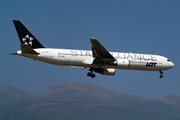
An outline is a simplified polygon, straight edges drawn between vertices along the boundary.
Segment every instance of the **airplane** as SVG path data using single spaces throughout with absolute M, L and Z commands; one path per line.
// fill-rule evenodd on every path
M 107 51 L 103 45 L 96 39 L 94 38 L 90 38 L 91 44 L 92 44 L 91 49 L 92 50 L 85 50 L 65 49 L 61 49 L 47 48 L 42 45 L 26 27 L 18 20 L 13 20 L 14 24 L 20 40 L 21 44 L 21 50 L 20 50 L 15 53 L 11 54 L 12 55 L 18 55 L 36 60 L 51 64 L 63 66 L 80 67 L 83 69 L 85 68 L 89 68 L 89 72 L 87 74 L 88 77 L 94 78 L 95 76 L 94 72 L 99 73 L 103 75 L 108 75 L 112 76 L 116 74 L 115 73 L 116 69 L 134 70 L 151 71 L 158 71 L 160 72 L 160 76 L 158 77 L 162 78 L 163 77 L 163 73 L 164 71 L 174 67 L 174 64 L 168 58 L 158 55 L 145 54 L 129 53 L 115 52 L 111 52 Z

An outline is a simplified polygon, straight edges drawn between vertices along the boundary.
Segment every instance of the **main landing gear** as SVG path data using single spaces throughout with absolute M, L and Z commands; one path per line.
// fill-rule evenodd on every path
M 160 76 L 158 77 L 163 78 L 163 74 L 162 76 L 163 72 L 161 70 L 160 72 Z
M 92 79 L 93 78 L 95 77 L 95 74 L 93 74 L 93 69 L 90 68 L 89 71 L 91 71 L 87 73 L 87 76 L 90 77 L 90 75 Z
M 91 75 L 91 78 L 94 78 L 95 76 L 96 75 L 90 72 L 88 72 L 87 75 L 89 78 Z

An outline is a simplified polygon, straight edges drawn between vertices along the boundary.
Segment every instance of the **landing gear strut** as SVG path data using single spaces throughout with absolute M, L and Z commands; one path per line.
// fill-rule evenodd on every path
M 163 74 L 162 76 L 163 72 L 161 70 L 160 72 L 160 76 L 158 77 L 163 78 Z
M 95 77 L 95 74 L 93 74 L 93 69 L 90 68 L 89 71 L 91 71 L 87 73 L 87 76 L 90 77 L 90 75 L 92 79 L 93 78 Z

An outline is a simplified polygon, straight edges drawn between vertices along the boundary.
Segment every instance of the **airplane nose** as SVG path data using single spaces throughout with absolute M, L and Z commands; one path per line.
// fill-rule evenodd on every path
M 170 68 L 174 67 L 174 63 L 170 62 L 169 63 L 169 67 L 172 67 Z

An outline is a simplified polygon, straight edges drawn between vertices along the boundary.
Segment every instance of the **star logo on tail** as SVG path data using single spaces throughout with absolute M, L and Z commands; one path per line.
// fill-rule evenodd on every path
M 24 37 L 26 38 L 22 38 L 23 43 L 26 45 L 32 46 L 32 42 L 33 38 L 28 36 L 30 35 L 28 34 Z

